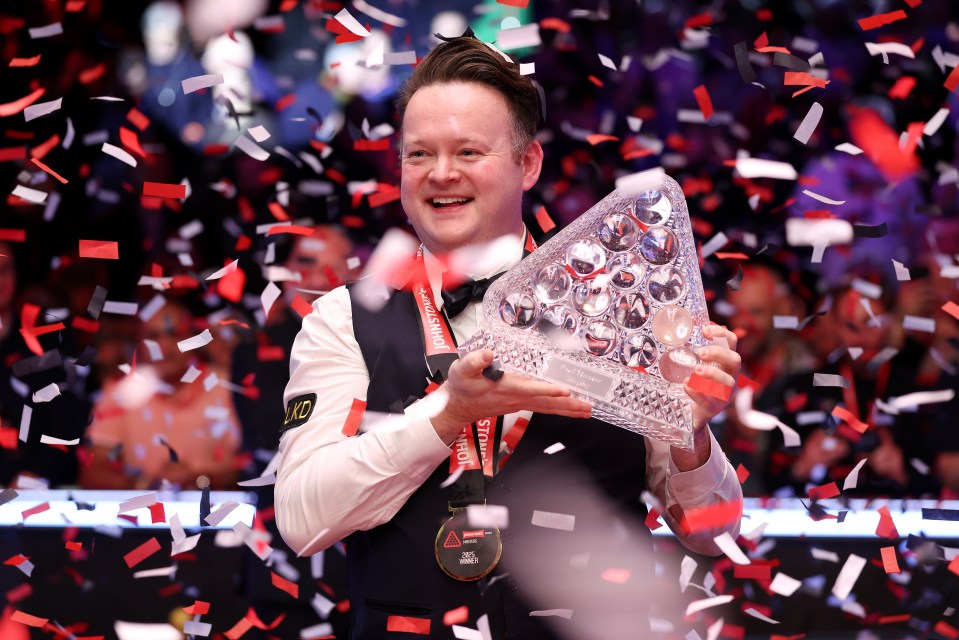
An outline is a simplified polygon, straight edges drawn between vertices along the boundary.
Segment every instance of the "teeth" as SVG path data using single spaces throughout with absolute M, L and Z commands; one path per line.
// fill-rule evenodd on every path
M 467 202 L 470 198 L 456 197 L 451 197 L 447 198 L 434 198 L 433 201 L 434 204 L 450 204 Z

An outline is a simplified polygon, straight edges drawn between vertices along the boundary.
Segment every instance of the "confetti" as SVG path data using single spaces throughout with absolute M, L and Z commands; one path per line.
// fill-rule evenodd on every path
M 714 537 L 713 539 L 719 549 L 731 560 L 736 564 L 741 565 L 746 565 L 750 564 L 750 560 L 745 555 L 733 539 L 729 532 L 727 531 Z
M 235 146 L 248 155 L 256 160 L 263 161 L 267 160 L 270 156 L 269 152 L 259 146 L 249 139 L 241 136 L 236 141 Z
M 171 184 L 148 182 L 144 182 L 143 189 L 143 195 L 150 197 L 172 198 L 177 199 L 183 199 L 187 197 L 185 184 Z
M 867 461 L 865 458 L 857 463 L 855 467 L 849 472 L 843 482 L 842 490 L 852 489 L 857 487 L 858 481 L 858 477 L 860 471 Z
M 46 199 L 48 194 L 45 192 L 29 188 L 18 184 L 13 190 L 12 195 L 18 197 L 35 204 L 42 204 Z
M 102 145 L 101 150 L 105 153 L 133 167 L 137 167 L 137 160 L 126 151 L 121 148 L 105 142 Z
M 79 240 L 79 258 L 119 259 L 118 243 L 113 241 L 87 240 Z
M 348 29 L 352 34 L 362 37 L 366 37 L 370 35 L 370 31 L 364 27 L 352 16 L 348 10 L 344 8 L 339 11 L 334 17 L 336 21 Z
M 849 388 L 850 386 L 849 381 L 840 375 L 835 374 L 817 373 L 813 373 L 813 386 L 821 386 L 834 387 Z
M 178 342 L 177 346 L 180 352 L 185 352 L 202 347 L 213 341 L 213 337 L 209 329 L 204 329 L 201 333 L 194 336 Z
M 153 537 L 133 550 L 124 555 L 124 560 L 128 568 L 132 568 L 147 558 L 159 551 L 161 547 L 157 539 Z
M 791 165 L 784 162 L 760 159 L 756 158 L 740 158 L 735 161 L 735 166 L 736 170 L 742 177 L 747 179 L 762 178 L 769 178 L 787 180 L 795 180 L 799 177 L 796 169 Z
M 794 138 L 805 145 L 818 125 L 823 114 L 823 107 L 819 102 L 813 102 L 802 122 L 794 134 Z
M 341 431 L 345 436 L 350 437 L 354 436 L 358 433 L 367 405 L 366 401 L 361 400 L 354 398 L 348 415 Z
M 694 372 L 689 378 L 687 385 L 692 389 L 700 392 L 704 394 L 724 401 L 728 401 L 732 393 L 733 387 L 721 383 L 710 379 Z
M 575 516 L 566 514 L 534 510 L 531 521 L 532 525 L 547 528 L 568 531 L 573 531 L 575 526 Z
M 499 48 L 505 51 L 529 47 L 536 47 L 541 44 L 540 25 L 536 23 L 526 25 L 509 29 L 503 29 L 498 32 L 496 41 Z
M 687 617 L 706 609 L 721 605 L 730 602 L 734 599 L 734 595 L 721 595 L 708 598 L 701 599 L 690 603 L 687 607 L 685 614 Z
M 711 98 L 705 86 L 703 85 L 698 85 L 694 90 L 694 95 L 704 120 L 708 120 L 713 114 L 714 110 Z
M 46 90 L 42 88 L 38 88 L 31 93 L 24 97 L 9 103 L 0 104 L 0 117 L 5 117 L 13 115 L 22 111 L 45 94 Z
M 935 333 L 935 327 L 936 323 L 934 318 L 921 317 L 907 314 L 903 316 L 903 320 L 902 325 L 904 329 L 908 330 L 925 332 L 930 333 Z
M 774 593 L 788 597 L 792 595 L 802 585 L 801 581 L 795 579 L 783 573 L 777 573 L 770 584 L 769 589 Z
M 217 85 L 223 84 L 225 80 L 223 74 L 209 74 L 190 77 L 181 81 L 181 86 L 184 94 L 188 94 Z
M 30 28 L 29 33 L 31 39 L 40 39 L 63 34 L 63 28 L 61 23 L 58 22 L 40 27 Z
M 839 573 L 832 588 L 831 592 L 838 600 L 843 601 L 847 598 L 866 564 L 866 560 L 858 555 L 850 554 Z
M 36 103 L 24 109 L 23 113 L 26 121 L 28 122 L 51 113 L 60 109 L 62 104 L 62 98 L 52 101 L 40 103 Z
M 422 635 L 430 635 L 430 618 L 420 618 L 407 616 L 391 615 L 387 619 L 387 623 L 386 632 L 408 633 Z

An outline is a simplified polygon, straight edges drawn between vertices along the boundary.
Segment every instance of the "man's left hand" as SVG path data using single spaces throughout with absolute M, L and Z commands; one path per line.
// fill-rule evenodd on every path
M 702 329 L 704 337 L 713 340 L 713 344 L 699 349 L 697 354 L 702 362 L 696 366 L 695 373 L 699 376 L 731 388 L 736 384 L 741 368 L 741 358 L 736 351 L 737 337 L 733 332 L 719 325 L 707 325 Z M 701 429 L 729 404 L 729 400 L 723 400 L 696 390 L 684 383 L 684 389 L 693 401 L 693 423 L 695 431 Z M 709 366 L 713 363 L 718 366 Z

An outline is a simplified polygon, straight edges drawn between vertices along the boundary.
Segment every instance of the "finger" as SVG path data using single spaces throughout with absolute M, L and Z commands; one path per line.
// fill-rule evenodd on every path
M 519 375 L 506 373 L 499 382 L 499 392 L 504 394 L 528 396 L 538 396 L 558 398 L 570 396 L 570 390 L 557 384 L 536 380 Z
M 716 346 L 708 346 L 698 349 L 697 354 L 702 361 L 717 364 L 720 369 L 734 376 L 738 375 L 741 368 L 741 356 L 736 352 L 724 347 Z
M 526 403 L 527 409 L 538 413 L 545 413 L 570 417 L 581 418 L 588 418 L 591 416 L 592 406 L 585 402 L 572 397 L 568 398 L 534 398 Z
M 466 377 L 475 377 L 480 376 L 483 370 L 492 363 L 494 356 L 493 351 L 489 349 L 485 349 L 472 352 L 463 357 L 459 358 L 451 367 L 451 373 L 455 370 L 457 374 Z
M 718 383 L 726 387 L 734 387 L 736 383 L 736 378 L 730 373 L 721 368 L 700 363 L 695 367 L 694 372 L 700 377 L 705 378 Z
M 718 346 L 724 346 L 735 352 L 738 342 L 738 338 L 737 334 L 722 325 L 714 324 L 710 324 L 703 327 L 703 335 L 711 340 Z

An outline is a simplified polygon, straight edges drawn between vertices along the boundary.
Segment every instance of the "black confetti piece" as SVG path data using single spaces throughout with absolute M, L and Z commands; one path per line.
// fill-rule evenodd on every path
M 853 223 L 854 237 L 861 238 L 880 238 L 885 237 L 888 233 L 887 224 L 884 222 L 877 225 L 869 225 L 858 223 Z
M 734 291 L 738 291 L 741 287 L 741 283 L 745 274 L 741 265 L 739 265 L 737 274 L 730 279 L 726 282 L 726 286 L 730 289 Z
M 959 510 L 953 509 L 921 508 L 922 519 L 926 520 L 945 521 L 959 522 Z
M 793 55 L 780 52 L 775 52 L 773 63 L 776 66 L 782 67 L 801 72 L 808 72 L 811 68 L 808 62 Z
M 108 295 L 108 290 L 101 286 L 97 285 L 86 310 L 94 320 L 98 319 Z
M 744 82 L 749 83 L 756 81 L 757 77 L 748 58 L 748 47 L 745 41 L 734 44 L 734 50 L 737 67 Z

